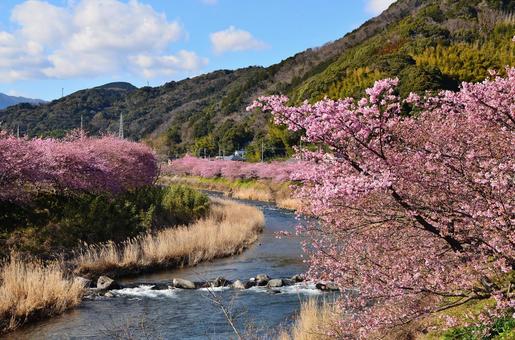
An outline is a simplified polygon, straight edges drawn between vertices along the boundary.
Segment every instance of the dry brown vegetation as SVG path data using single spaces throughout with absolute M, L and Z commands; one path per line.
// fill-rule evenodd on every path
M 215 199 L 212 203 L 209 215 L 205 218 L 198 221 L 192 225 L 162 230 L 154 234 L 149 234 L 129 240 L 119 246 L 113 243 L 109 243 L 88 247 L 77 256 L 76 263 L 76 272 L 83 274 L 103 274 L 108 273 L 115 276 L 124 274 L 135 273 L 156 268 L 165 268 L 194 265 L 202 261 L 233 255 L 241 252 L 256 240 L 264 225 L 264 217 L 262 212 L 256 208 L 226 200 L 219 200 Z
M 66 276 L 60 264 L 56 262 L 45 264 L 35 260 L 22 260 L 19 255 L 13 254 L 4 264 L 0 270 L 0 332 L 12 330 L 28 321 L 62 313 L 66 310 L 80 303 L 84 290 L 83 283 Z
M 255 200 L 258 201 L 270 202 L 274 201 L 273 193 L 269 188 L 244 187 L 235 189 L 232 193 L 232 197 L 239 199 Z
M 235 198 L 268 202 L 275 202 L 279 208 L 293 210 L 297 210 L 301 206 L 301 201 L 292 197 L 292 191 L 288 183 L 278 183 L 268 180 L 252 180 L 242 181 L 223 178 L 204 178 L 192 176 L 164 176 L 160 178 L 160 182 L 164 184 L 169 184 L 174 183 L 187 185 L 197 189 L 222 192 L 227 196 Z
M 333 336 L 329 335 L 334 327 L 330 326 L 336 322 L 338 310 L 335 304 L 326 301 L 319 303 L 315 298 L 302 303 L 300 313 L 297 319 L 289 330 L 283 330 L 279 335 L 278 340 L 325 340 L 337 338 L 336 334 Z
M 296 210 L 300 208 L 301 202 L 299 199 L 291 198 L 283 198 L 285 199 L 280 199 L 276 200 L 276 203 L 279 208 L 290 210 Z

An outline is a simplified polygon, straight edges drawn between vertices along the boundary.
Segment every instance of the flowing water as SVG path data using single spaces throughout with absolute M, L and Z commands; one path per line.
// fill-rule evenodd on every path
M 169 282 L 174 278 L 183 278 L 195 281 L 203 281 L 220 276 L 230 280 L 245 280 L 263 272 L 274 278 L 290 277 L 295 274 L 301 273 L 306 269 L 301 257 L 302 253 L 298 238 L 275 238 L 274 233 L 283 230 L 292 231 L 299 222 L 293 213 L 265 203 L 245 201 L 263 210 L 266 221 L 265 230 L 256 243 L 241 255 L 217 260 L 189 268 L 165 271 L 124 280 L 125 283 L 141 284 L 139 287 L 114 291 L 114 297 L 103 297 L 85 301 L 78 307 L 60 316 L 27 326 L 8 336 L 14 339 L 94 339 L 119 338 L 196 339 L 226 339 L 234 337 L 234 333 L 218 302 L 233 315 L 237 329 L 241 332 L 247 331 L 254 335 L 273 336 L 273 332 L 281 326 L 287 324 L 298 311 L 302 300 L 321 293 L 309 285 L 305 286 L 300 285 L 280 288 L 280 294 L 261 288 L 253 288 L 241 291 L 226 288 L 215 291 L 178 289 L 159 291 L 150 289 L 152 284 Z

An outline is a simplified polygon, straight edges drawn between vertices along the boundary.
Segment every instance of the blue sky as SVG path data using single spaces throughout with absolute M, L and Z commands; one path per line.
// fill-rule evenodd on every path
M 112 81 L 128 81 L 137 86 L 157 86 L 171 80 L 177 80 L 218 69 L 232 69 L 253 65 L 271 65 L 307 48 L 319 46 L 342 36 L 387 7 L 394 0 L 154 0 L 0 0 L 0 92 L 50 100 L 60 97 L 62 87 L 66 94 Z

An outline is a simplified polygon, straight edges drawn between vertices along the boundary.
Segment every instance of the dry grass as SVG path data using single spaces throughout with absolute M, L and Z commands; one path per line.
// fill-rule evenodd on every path
M 45 265 L 35 260 L 22 260 L 18 255 L 13 254 L 0 270 L 0 332 L 12 330 L 28 321 L 62 313 L 66 310 L 80 303 L 85 288 L 81 282 L 67 278 L 62 269 L 61 265 L 55 262 Z
M 302 304 L 300 313 L 296 321 L 288 331 L 284 330 L 279 334 L 278 339 L 281 340 L 319 340 L 334 339 L 334 337 L 327 335 L 331 332 L 332 326 L 336 320 L 338 314 L 338 310 L 334 303 L 324 302 L 320 304 L 315 299 L 311 299 Z
M 232 197 L 239 199 L 243 199 L 260 201 L 269 202 L 274 201 L 274 197 L 272 191 L 268 188 L 242 187 L 244 188 L 237 188 L 232 191 Z
M 189 226 L 166 229 L 154 234 L 149 234 L 130 240 L 119 246 L 112 243 L 103 244 L 99 246 L 90 246 L 81 253 L 76 259 L 77 272 L 90 274 L 111 273 L 111 275 L 121 275 L 125 273 L 132 273 L 151 268 L 162 268 L 180 266 L 190 266 L 206 260 L 233 255 L 241 252 L 252 243 L 255 242 L 264 225 L 264 215 L 259 209 L 230 201 L 224 200 L 213 200 L 209 216 Z
M 222 192 L 227 196 L 239 199 L 244 199 L 268 202 L 275 202 L 277 206 L 284 209 L 295 210 L 299 209 L 301 205 L 301 201 L 297 199 L 292 198 L 292 191 L 288 183 L 278 183 L 268 180 L 256 180 L 246 181 L 232 180 L 224 178 L 204 178 L 192 176 L 162 176 L 159 181 L 163 184 L 169 184 L 173 183 L 184 184 L 200 190 L 209 190 Z
M 301 206 L 301 202 L 299 199 L 291 198 L 285 198 L 279 199 L 280 198 L 276 199 L 276 204 L 279 208 L 291 210 L 298 210 Z

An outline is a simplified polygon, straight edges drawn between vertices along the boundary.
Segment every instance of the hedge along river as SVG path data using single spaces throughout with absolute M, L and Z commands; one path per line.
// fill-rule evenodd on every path
M 322 293 L 310 285 L 299 285 L 278 288 L 280 293 L 274 293 L 258 286 L 247 290 L 238 290 L 223 288 L 210 291 L 202 290 L 151 290 L 152 284 L 169 283 L 174 278 L 182 278 L 194 281 L 205 281 L 220 276 L 230 280 L 246 280 L 264 272 L 273 278 L 285 278 L 305 271 L 306 267 L 302 260 L 302 251 L 299 238 L 295 237 L 278 239 L 273 234 L 283 230 L 293 232 L 298 223 L 306 223 L 295 218 L 295 214 L 266 203 L 251 201 L 242 202 L 259 207 L 265 215 L 266 225 L 263 233 L 255 244 L 239 255 L 201 264 L 195 267 L 164 271 L 123 280 L 124 284 L 139 285 L 136 287 L 113 291 L 113 297 L 100 297 L 90 300 L 84 300 L 79 307 L 48 320 L 29 325 L 7 336 L 14 339 L 95 339 L 118 338 L 197 339 L 227 339 L 235 335 L 220 306 L 213 302 L 213 295 L 233 314 L 237 329 L 242 332 L 252 326 L 252 335 L 273 336 L 270 332 L 282 325 L 288 324 L 299 310 L 301 301 Z

